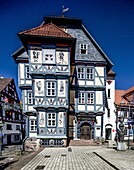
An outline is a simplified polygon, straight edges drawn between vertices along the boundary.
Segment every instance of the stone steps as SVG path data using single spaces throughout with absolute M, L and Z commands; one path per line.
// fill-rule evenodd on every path
M 94 142 L 94 140 L 87 140 L 82 139 L 78 140 L 70 140 L 69 145 L 70 146 L 97 146 L 101 144 L 99 144 Z

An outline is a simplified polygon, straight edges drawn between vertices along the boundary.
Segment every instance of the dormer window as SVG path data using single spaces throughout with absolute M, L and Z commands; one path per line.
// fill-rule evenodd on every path
M 80 44 L 80 54 L 87 54 L 88 44 Z

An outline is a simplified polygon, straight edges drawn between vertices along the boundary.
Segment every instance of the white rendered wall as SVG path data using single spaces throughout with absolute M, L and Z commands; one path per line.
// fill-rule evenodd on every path
M 114 140 L 116 132 L 116 122 L 115 107 L 114 103 L 115 101 L 115 80 L 110 80 L 112 81 L 111 84 L 108 84 L 108 82 L 106 82 L 106 92 L 108 97 L 108 89 L 110 89 L 110 98 L 107 98 L 108 104 L 108 106 L 110 110 L 110 117 L 108 117 L 108 112 L 106 108 L 105 109 L 104 119 L 103 134 L 104 139 L 105 137 L 105 127 L 107 124 L 111 124 L 112 126 L 111 125 L 112 130 L 111 128 L 112 132 L 112 140 Z M 110 127 L 109 125 L 108 127 Z

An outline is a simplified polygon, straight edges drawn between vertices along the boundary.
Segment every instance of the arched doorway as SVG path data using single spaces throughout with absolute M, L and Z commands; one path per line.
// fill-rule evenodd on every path
M 111 124 L 107 124 L 106 126 L 105 124 L 105 139 L 107 140 L 111 140 L 112 138 L 112 125 Z
M 80 129 L 80 139 L 90 140 L 91 138 L 91 130 L 92 132 L 90 125 L 88 123 L 84 123 L 84 125 L 83 123 Z

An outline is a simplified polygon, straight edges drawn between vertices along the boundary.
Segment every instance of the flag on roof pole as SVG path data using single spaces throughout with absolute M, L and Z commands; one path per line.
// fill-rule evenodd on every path
M 69 8 L 65 8 L 64 10 L 64 7 L 62 13 L 63 11 L 63 13 L 69 10 Z
M 68 8 L 64 8 L 64 7 L 63 5 L 62 15 L 64 18 L 64 13 L 68 11 L 70 9 Z

